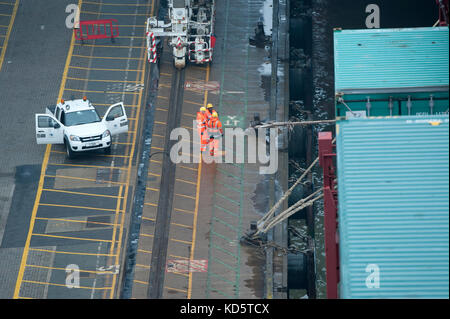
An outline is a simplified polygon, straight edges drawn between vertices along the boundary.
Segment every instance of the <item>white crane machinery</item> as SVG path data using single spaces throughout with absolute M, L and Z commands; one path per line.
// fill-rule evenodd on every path
M 168 37 L 168 45 L 173 49 L 174 64 L 176 68 L 184 68 L 187 60 L 192 63 L 203 64 L 211 61 L 215 43 L 214 30 L 215 0 L 168 0 L 168 15 L 169 21 L 162 21 L 154 17 L 147 18 L 147 44 L 148 58 L 149 62 L 155 63 L 157 58 L 156 48 L 162 37 Z

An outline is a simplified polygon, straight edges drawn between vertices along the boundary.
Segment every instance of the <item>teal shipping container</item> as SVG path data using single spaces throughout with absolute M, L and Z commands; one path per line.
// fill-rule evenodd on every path
M 436 115 L 432 116 L 406 116 L 379 118 L 351 118 L 337 122 L 336 131 L 339 254 L 340 266 L 340 298 L 449 298 L 449 115 Z
M 336 102 L 336 118 L 343 118 L 351 110 L 350 115 L 357 115 L 358 111 L 362 111 L 365 116 L 427 115 L 448 113 L 449 101 L 449 27 L 429 27 L 422 28 L 346 30 L 334 29 L 335 92 Z

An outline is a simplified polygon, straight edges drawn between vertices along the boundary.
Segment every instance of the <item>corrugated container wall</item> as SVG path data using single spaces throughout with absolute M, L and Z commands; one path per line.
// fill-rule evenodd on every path
M 336 117 L 346 116 L 347 107 L 343 104 L 338 102 L 339 97 L 343 98 L 352 111 L 366 111 L 367 115 L 374 116 L 439 114 L 448 110 L 449 104 L 449 32 L 448 27 L 424 28 L 341 30 L 334 30 L 335 91 L 336 95 Z
M 351 119 L 338 122 L 337 131 L 338 211 L 338 221 L 340 256 L 340 298 L 449 298 L 449 116 L 440 115 L 423 117 L 411 116 L 392 118 Z

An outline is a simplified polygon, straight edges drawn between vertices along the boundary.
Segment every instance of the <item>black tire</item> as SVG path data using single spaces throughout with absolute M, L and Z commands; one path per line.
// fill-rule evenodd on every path
M 70 146 L 66 139 L 65 141 L 66 153 L 68 158 L 71 159 L 73 159 L 75 157 L 75 153 L 70 147 Z

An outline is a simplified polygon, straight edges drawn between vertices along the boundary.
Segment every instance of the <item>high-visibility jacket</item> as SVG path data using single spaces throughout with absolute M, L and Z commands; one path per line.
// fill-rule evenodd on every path
M 197 123 L 197 128 L 199 132 L 199 133 L 203 133 L 207 128 L 207 122 L 208 120 L 206 111 L 204 115 L 202 112 L 197 112 L 197 119 L 196 117 Z
M 212 112 L 209 111 L 209 109 L 206 109 L 205 114 L 205 116 L 208 122 L 212 117 Z
M 211 118 L 208 122 L 208 132 L 209 136 L 216 138 L 220 137 L 223 133 L 222 124 L 218 118 Z

